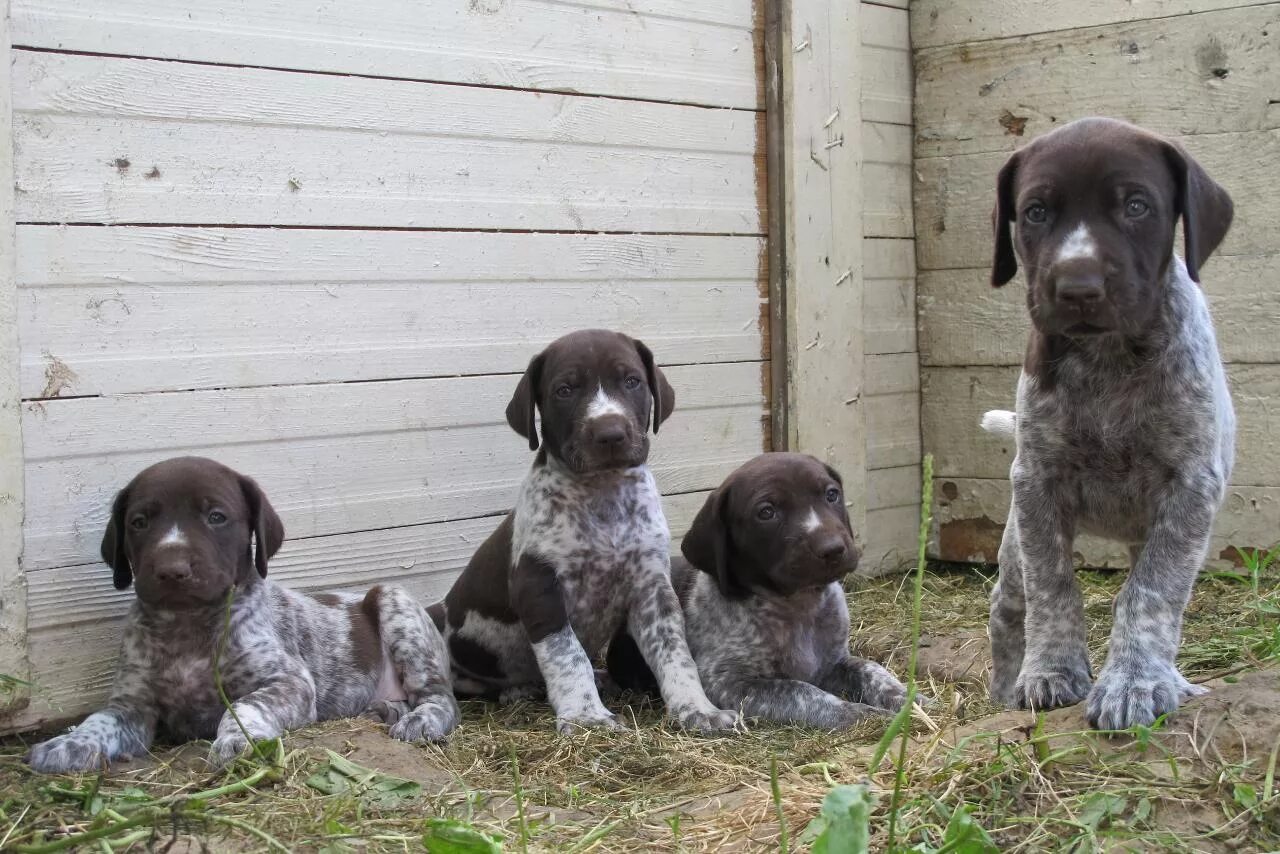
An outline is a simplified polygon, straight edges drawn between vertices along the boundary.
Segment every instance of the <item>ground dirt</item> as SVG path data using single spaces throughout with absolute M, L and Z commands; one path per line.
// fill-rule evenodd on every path
M 897 749 L 875 769 L 868 766 L 886 724 L 875 720 L 840 734 L 762 725 L 741 736 L 690 737 L 670 727 L 652 704 L 626 695 L 612 703 L 630 725 L 622 733 L 557 737 L 546 705 L 528 702 L 501 708 L 466 702 L 463 725 L 446 747 L 403 744 L 387 738 L 383 726 L 364 720 L 329 722 L 284 738 L 281 764 L 251 786 L 234 787 L 261 767 L 248 762 L 221 773 L 204 764 L 205 743 L 163 749 L 102 776 L 50 778 L 30 774 L 21 763 L 25 737 L 0 743 L 0 848 L 57 843 L 110 822 L 109 809 L 127 818 L 142 800 L 170 810 L 151 822 L 78 849 L 105 851 L 421 851 L 433 818 L 446 817 L 495 839 L 509 851 L 778 851 L 784 827 L 792 850 L 833 784 L 870 782 L 875 793 L 873 850 L 885 850 Z M 1273 782 L 1280 739 L 1280 663 L 1261 661 L 1249 650 L 1260 629 L 1247 603 L 1257 596 L 1237 580 L 1204 578 L 1188 613 L 1181 665 L 1190 678 L 1212 688 L 1158 727 L 1110 737 L 1089 732 L 1078 706 L 1039 715 L 998 709 L 987 701 L 984 684 L 989 663 L 984 628 L 989 578 L 974 571 L 928 573 L 921 602 L 925 628 L 917 657 L 922 691 L 933 701 L 914 717 L 897 812 L 898 843 L 933 852 L 944 847 L 944 829 L 954 809 L 965 807 L 1000 851 L 1263 851 L 1280 849 L 1280 797 Z M 905 673 L 910 655 L 910 582 L 896 578 L 855 583 L 850 592 L 854 649 Z M 370 771 L 420 785 L 392 803 L 374 797 L 375 779 L 341 794 L 325 794 L 306 782 L 328 764 L 329 749 Z M 1105 653 L 1111 601 L 1123 575 L 1082 573 L 1095 671 Z M 229 786 L 234 790 L 205 798 L 192 810 L 191 795 Z

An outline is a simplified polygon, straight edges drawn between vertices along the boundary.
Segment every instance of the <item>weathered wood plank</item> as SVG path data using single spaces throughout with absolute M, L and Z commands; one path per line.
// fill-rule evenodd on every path
M 759 274 L 763 241 L 753 237 L 464 233 L 311 230 L 21 226 L 18 230 L 18 270 L 23 396 L 30 398 L 235 386 L 329 382 L 521 371 L 534 349 L 565 331 L 591 326 L 621 329 L 645 341 L 668 364 L 767 358 Z
M 912 44 L 918 49 L 1061 30 L 1078 30 L 1127 21 L 1168 18 L 1213 10 L 1265 4 L 1274 0 L 1104 0 L 1081 0 L 1071 3 L 1028 3 L 1021 0 L 984 0 L 982 4 L 957 3 L 952 0 L 915 0 L 910 4 Z
M 1003 527 L 1007 518 L 1011 494 L 1008 480 L 941 477 L 935 480 L 936 511 L 930 555 L 945 560 L 994 563 Z M 1280 531 L 1280 487 L 1233 486 L 1216 521 L 1208 562 L 1210 566 L 1224 568 L 1231 564 L 1236 548 L 1264 548 L 1276 542 Z M 1076 565 L 1099 567 L 1128 567 L 1127 548 L 1111 541 L 1082 535 L 1075 543 Z
M 1274 102 L 1280 89 L 1280 5 L 1272 4 L 1092 28 L 917 51 L 915 73 L 920 96 L 916 106 L 917 157 L 1009 150 L 1063 122 L 1089 114 L 1122 117 L 1162 134 L 1178 136 L 1262 130 L 1280 127 L 1280 110 Z
M 759 113 L 607 99 L 138 60 L 18 52 L 14 67 L 17 203 L 19 222 L 319 225 L 739 233 L 761 233 Z
M 873 576 L 906 569 L 915 565 L 919 530 L 919 506 L 902 506 L 868 511 L 866 531 L 863 536 L 863 556 L 858 569 L 858 575 Z
M 922 395 L 921 422 L 925 448 L 935 456 L 935 471 L 942 477 L 1006 478 L 1013 456 L 1012 441 L 983 432 L 978 424 L 983 413 L 992 408 L 1012 409 L 1019 367 L 968 367 L 964 368 L 924 368 L 921 379 Z M 1272 401 L 1280 399 L 1280 365 L 1229 365 L 1227 371 L 1237 417 L 1236 459 L 1231 483 L 1238 487 L 1280 487 L 1280 450 L 1273 439 L 1279 430 Z
M 929 366 L 1012 365 L 1021 364 L 1028 326 L 1025 283 L 1021 277 L 1003 288 L 991 288 L 988 268 L 924 272 L 918 279 L 921 363 Z M 1280 328 L 1280 300 L 1275 283 L 1280 282 L 1280 252 L 1264 255 L 1239 255 L 1214 258 L 1203 268 L 1203 282 L 1215 322 L 1219 346 L 1225 361 L 1241 363 L 1280 363 L 1280 337 L 1259 332 Z
M 865 238 L 864 243 L 864 349 L 867 354 L 905 353 L 917 350 L 916 291 L 913 241 L 908 239 Z
M 866 394 L 870 396 L 915 393 L 919 391 L 919 367 L 917 354 L 908 352 L 904 353 L 867 355 L 865 362 L 866 368 L 866 378 L 865 382 Z
M 794 46 L 781 52 L 782 112 L 785 122 L 782 170 L 784 193 L 786 359 L 789 371 L 786 448 L 811 453 L 835 467 L 851 487 L 845 494 L 855 529 L 866 519 L 867 423 L 864 410 L 863 271 L 862 246 L 866 180 L 863 161 L 861 93 L 866 84 L 857 71 L 869 49 L 859 46 L 861 4 L 797 0 L 781 7 L 782 44 Z
M 912 60 L 909 33 L 909 17 L 905 8 L 898 9 L 864 3 L 860 7 L 861 20 L 859 25 L 861 41 L 862 107 L 864 120 L 910 125 L 912 121 Z
M 110 583 L 108 570 L 100 563 L 31 573 L 31 597 L 34 674 L 37 687 L 35 702 L 13 726 L 32 726 L 89 712 L 105 699 L 117 658 L 122 618 L 132 600 L 132 591 L 115 591 Z M 383 581 L 410 589 L 425 605 L 442 597 L 481 541 L 498 525 L 499 516 L 287 541 L 270 566 L 272 579 L 290 588 L 305 590 L 364 589 Z M 664 508 L 673 532 L 672 551 L 678 552 L 680 538 L 705 500 L 706 491 L 665 497 Z
M 985 267 L 990 264 L 992 247 L 990 212 L 994 199 L 995 176 L 1008 155 L 1002 152 L 922 159 L 916 162 L 917 259 L 921 270 Z M 1258 176 L 1280 173 L 1280 128 L 1266 131 L 1192 136 L 1179 138 L 1215 180 L 1227 188 L 1235 204 L 1235 222 L 1219 251 L 1219 255 L 1261 254 L 1280 250 L 1280 231 L 1273 226 L 1280 217 L 1280 194 Z
M 290 537 L 297 538 L 472 517 L 506 511 L 532 458 L 502 416 L 515 376 L 265 388 L 56 400 L 24 406 L 27 466 L 26 561 L 27 570 L 94 562 L 111 496 L 141 468 L 154 461 L 181 454 L 209 455 L 257 478 L 272 497 Z M 651 462 L 663 491 L 681 492 L 712 488 L 744 459 L 761 451 L 764 442 L 761 362 L 671 368 L 667 373 L 677 392 L 677 410 L 655 439 Z
M 29 692 L 21 685 L 29 676 L 26 585 L 22 567 L 23 546 L 22 525 L 24 510 L 23 457 L 20 405 L 18 306 L 14 259 L 15 233 L 14 216 L 12 125 L 10 64 L 4 60 L 0 65 L 0 604 L 0 673 L 21 681 L 0 687 L 0 714 L 26 706 Z M 9 0 L 0 0 L 0 61 L 10 55 Z
M 553 90 L 752 108 L 760 105 L 757 34 L 751 0 L 697 0 L 693 2 L 601 0 L 571 4 L 540 0 L 438 0 L 425 15 L 420 6 L 389 0 L 319 6 L 298 0 L 262 3 L 239 0 L 211 0 L 196 5 L 156 3 L 152 0 L 16 0 L 12 13 L 16 45 L 81 51 L 532 89 Z
M 921 497 L 921 472 L 919 464 L 892 468 L 870 470 L 867 477 L 869 510 L 881 510 L 895 507 L 908 506 L 918 509 Z
M 912 217 L 911 130 L 908 126 L 863 121 L 864 162 L 863 169 L 865 201 L 863 220 L 865 237 L 909 238 L 915 236 Z
M 866 411 L 867 471 L 918 464 L 921 459 L 920 416 L 921 394 L 915 391 L 902 394 L 869 396 L 863 400 Z

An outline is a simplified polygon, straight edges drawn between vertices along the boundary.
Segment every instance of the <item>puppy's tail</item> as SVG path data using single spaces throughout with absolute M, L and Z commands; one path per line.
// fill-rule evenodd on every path
M 1015 412 L 1002 410 L 992 410 L 985 413 L 981 419 L 981 428 L 990 433 L 1010 437 L 1016 436 L 1017 417 Z

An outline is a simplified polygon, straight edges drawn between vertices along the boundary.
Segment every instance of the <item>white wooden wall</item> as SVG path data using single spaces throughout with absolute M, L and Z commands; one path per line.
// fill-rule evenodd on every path
M 1236 469 L 1224 511 L 1219 516 L 1211 558 L 1225 563 L 1238 547 L 1264 547 L 1280 538 L 1280 461 L 1275 404 L 1280 392 L 1280 245 L 1277 181 L 1280 170 L 1280 3 L 1242 0 L 1091 0 L 1075 3 L 1029 3 L 1018 0 L 960 4 L 939 0 L 917 0 L 910 6 L 916 67 L 916 188 L 924 444 L 936 457 L 939 535 L 934 551 L 945 559 L 993 559 L 1008 506 L 1009 447 L 977 428 L 982 411 L 1010 405 L 1023 352 L 1026 323 L 1022 279 L 998 291 L 988 285 L 991 248 L 990 219 L 996 172 L 1011 150 L 1064 121 L 1095 113 L 1124 118 L 1181 140 L 1235 199 L 1234 227 L 1203 273 L 1239 420 Z M 1116 546 L 1085 541 L 1079 556 L 1093 564 L 1127 565 L 1127 558 Z
M 920 396 L 916 322 L 914 222 L 912 212 L 912 65 L 907 0 L 883 0 L 861 4 L 863 98 L 864 208 L 864 339 L 866 382 L 867 487 L 866 562 L 869 568 L 888 569 L 914 559 L 919 521 L 920 479 Z
M 175 454 L 208 454 L 259 478 L 284 520 L 289 538 L 272 568 L 274 578 L 299 587 L 361 585 L 390 576 L 428 600 L 439 595 L 509 504 L 531 456 L 502 420 L 505 403 L 529 357 L 558 334 L 588 325 L 623 329 L 650 343 L 677 391 L 678 409 L 656 440 L 652 461 L 678 536 L 710 488 L 765 444 L 768 361 L 759 16 L 749 0 L 450 0 L 316 4 L 295 0 L 164 3 L 157 0 L 11 0 L 14 207 L 16 287 L 30 653 L 36 688 L 29 708 L 4 727 L 73 716 L 103 699 L 129 594 L 114 592 L 97 550 L 111 496 L 142 466 Z M 884 211 L 884 228 L 904 228 L 897 208 Z

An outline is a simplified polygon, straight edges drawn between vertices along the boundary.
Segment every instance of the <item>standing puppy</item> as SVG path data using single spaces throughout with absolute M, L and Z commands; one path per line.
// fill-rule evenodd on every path
M 404 740 L 443 740 L 457 725 L 458 709 L 451 692 L 444 642 L 425 612 L 404 590 L 378 586 L 363 594 L 301 594 L 267 582 L 267 562 L 284 541 L 282 523 L 255 481 L 211 460 L 185 456 L 145 468 L 115 499 L 102 547 L 103 560 L 112 568 L 117 590 L 135 584 L 137 598 L 127 618 L 115 684 L 106 708 L 92 715 L 72 731 L 35 746 L 27 757 L 33 769 L 53 773 L 91 770 L 147 752 L 159 725 L 176 739 L 213 738 L 210 761 L 221 765 L 249 747 L 240 725 L 256 740 L 316 721 L 358 715 L 372 707 L 408 711 L 392 725 L 391 736 Z M 215 658 L 234 714 L 226 709 L 215 686 Z M 228 630 L 225 602 L 234 589 Z
M 708 730 L 732 729 L 738 716 L 718 709 L 705 696 L 685 641 L 680 608 L 670 582 L 669 533 L 654 480 L 645 464 L 649 450 L 648 428 L 651 418 L 655 433 L 674 408 L 674 393 L 645 344 L 614 332 L 589 329 L 560 338 L 531 361 L 507 409 L 507 422 L 539 452 L 511 513 L 478 550 L 444 601 L 431 609 L 448 640 L 458 693 L 515 698 L 545 690 L 562 733 L 578 726 L 616 728 L 618 724 L 599 698 L 592 661 L 624 625 L 637 638 L 642 655 L 656 674 L 670 713 L 685 728 Z M 541 413 L 541 444 L 535 415 Z
M 737 469 L 709 496 L 681 544 L 687 562 L 673 562 L 673 575 L 684 609 L 688 642 L 709 697 L 718 705 L 741 709 L 745 717 L 833 729 L 849 726 L 867 717 L 902 708 L 906 688 L 881 665 L 849 654 L 850 619 L 841 579 L 856 568 L 859 557 L 845 506 L 841 479 L 835 470 L 809 455 L 779 452 L 762 454 Z M 610 649 L 610 670 L 621 685 L 644 688 L 651 678 L 623 641 Z
M 1231 473 L 1235 420 L 1209 313 L 1198 285 L 1201 267 L 1226 234 L 1232 218 L 1231 199 L 1181 146 L 1126 123 L 1093 117 L 1062 126 L 1015 153 L 1000 171 L 994 216 L 995 246 L 992 284 L 1005 285 L 1022 263 L 1026 270 L 1032 331 L 1017 391 L 1017 413 L 991 412 L 982 421 L 986 429 L 1016 435 L 1017 452 L 1011 470 L 1013 502 L 999 554 L 1000 580 L 993 591 L 989 627 L 993 656 L 992 697 L 1012 706 L 1046 708 L 1087 700 L 1086 717 L 1096 728 L 1117 729 L 1148 723 L 1203 689 L 1193 686 L 1175 668 L 1183 612 L 1208 549 L 1210 533 Z M 1094 685 L 1085 640 L 1082 597 L 1073 575 L 1072 542 L 1080 530 L 1128 543 L 1133 567 L 1115 603 L 1108 658 Z M 1185 238 L 1185 262 L 1174 253 L 1175 226 L 1181 217 Z

